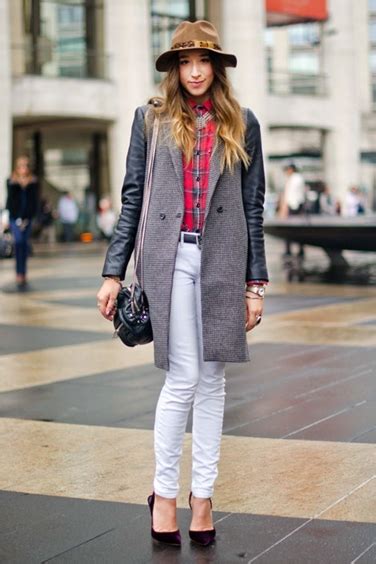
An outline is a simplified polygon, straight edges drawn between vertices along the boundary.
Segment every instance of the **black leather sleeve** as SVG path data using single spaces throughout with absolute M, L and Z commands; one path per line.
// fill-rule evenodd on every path
M 22 190 L 19 184 L 8 179 L 7 182 L 7 193 L 6 208 L 9 212 L 10 218 L 15 219 L 22 216 L 22 219 L 33 219 L 37 214 L 39 202 L 38 193 L 38 183 L 35 179 L 28 184 L 26 190 L 26 205 L 22 205 L 21 194 Z
M 251 110 L 247 108 L 246 146 L 246 150 L 251 158 L 251 162 L 247 170 L 243 165 L 242 176 L 242 184 L 243 202 L 248 230 L 248 259 L 247 266 L 246 281 L 255 280 L 268 280 L 268 276 L 265 255 L 263 224 L 264 199 L 265 195 L 265 179 L 261 138 L 259 122 Z
M 30 219 L 34 218 L 37 214 L 39 205 L 39 196 L 38 198 L 39 190 L 38 182 L 37 180 L 31 184 L 30 187 L 30 200 L 27 212 L 27 218 Z
M 136 109 L 132 127 L 130 143 L 126 161 L 126 172 L 122 188 L 122 193 L 121 197 L 122 205 L 120 215 L 108 248 L 102 274 L 102 276 L 115 275 L 124 280 L 127 267 L 134 248 L 136 235 L 142 206 L 145 174 L 146 152 L 146 141 L 144 127 L 146 105 Z
M 6 200 L 5 209 L 7 209 L 10 213 L 10 215 L 13 210 L 12 209 L 12 201 L 11 194 L 10 181 L 11 180 L 7 179 L 6 184 L 7 197 Z

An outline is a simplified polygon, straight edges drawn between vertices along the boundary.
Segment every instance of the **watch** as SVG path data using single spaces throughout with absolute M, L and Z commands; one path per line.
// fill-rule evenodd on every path
M 119 276 L 115 276 L 109 275 L 108 276 L 104 276 L 104 279 L 107 280 L 112 280 L 116 282 L 122 286 L 122 284 Z
M 261 285 L 254 285 L 252 286 L 247 286 L 246 290 L 249 292 L 251 292 L 257 295 L 261 298 L 264 298 L 265 294 L 265 286 Z

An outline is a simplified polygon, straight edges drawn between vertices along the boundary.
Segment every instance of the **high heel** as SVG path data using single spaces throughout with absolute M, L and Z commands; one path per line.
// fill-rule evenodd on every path
M 174 546 L 181 546 L 181 537 L 179 529 L 175 531 L 169 532 L 158 532 L 154 530 L 153 525 L 153 511 L 155 499 L 155 492 L 153 492 L 148 498 L 147 500 L 150 511 L 151 517 L 151 535 L 153 539 L 159 542 L 167 544 Z
M 212 529 L 199 531 L 190 529 L 189 532 L 190 539 L 194 542 L 202 546 L 208 546 L 214 542 L 216 534 L 216 529 L 214 528 Z M 189 499 L 189 506 L 192 511 L 192 506 L 191 502 L 192 500 L 192 492 L 190 492 Z M 212 509 L 212 501 L 209 497 L 210 505 Z

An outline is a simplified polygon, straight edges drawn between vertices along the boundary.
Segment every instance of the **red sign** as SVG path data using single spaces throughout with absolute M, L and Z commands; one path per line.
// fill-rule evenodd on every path
M 268 25 L 285 25 L 302 22 L 315 21 L 325 21 L 328 17 L 327 4 L 327 0 L 265 0 L 267 16 L 267 21 Z

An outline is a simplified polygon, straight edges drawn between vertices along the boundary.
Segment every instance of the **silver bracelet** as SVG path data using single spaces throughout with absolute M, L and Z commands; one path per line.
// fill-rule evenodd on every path
M 252 294 L 254 296 L 259 296 L 256 298 L 248 298 L 251 299 L 264 299 L 264 296 L 261 296 L 255 292 L 247 291 L 244 293 L 248 294 Z
M 116 277 L 106 276 L 103 278 L 106 280 L 111 280 L 117 282 L 122 288 L 122 284 L 120 278 Z

